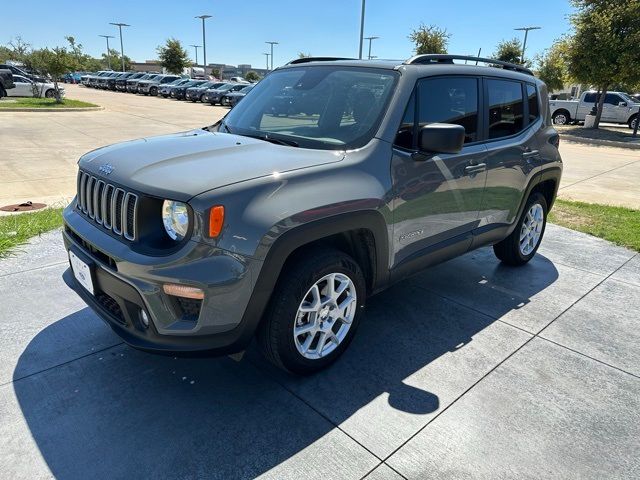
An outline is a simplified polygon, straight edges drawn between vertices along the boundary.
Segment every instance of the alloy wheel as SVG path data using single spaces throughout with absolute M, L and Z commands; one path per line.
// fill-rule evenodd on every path
M 522 255 L 527 256 L 535 249 L 539 242 L 544 226 L 544 211 L 542 206 L 538 203 L 534 203 L 528 211 L 522 224 L 519 240 L 519 247 Z
M 357 305 L 357 297 L 355 285 L 349 277 L 342 273 L 331 273 L 322 277 L 308 290 L 298 308 L 293 327 L 293 335 L 296 348 L 301 355 L 308 359 L 319 359 L 327 356 L 345 339 L 355 317 Z

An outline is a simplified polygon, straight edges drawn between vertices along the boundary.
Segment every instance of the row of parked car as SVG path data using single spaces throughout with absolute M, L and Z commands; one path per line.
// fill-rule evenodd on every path
M 185 78 L 177 75 L 140 72 L 123 72 L 104 71 L 93 74 L 83 75 L 79 82 L 86 87 L 163 97 L 189 101 L 223 105 L 233 108 L 255 85 L 245 81 L 211 81 L 199 79 Z

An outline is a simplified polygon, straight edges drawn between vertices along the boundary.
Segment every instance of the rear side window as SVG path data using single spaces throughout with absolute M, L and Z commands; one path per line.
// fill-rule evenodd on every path
M 489 139 L 495 139 L 509 136 L 519 133 L 523 128 L 523 96 L 521 83 L 519 82 L 491 79 L 487 79 L 488 93 L 488 111 Z
M 539 116 L 539 108 L 537 90 L 535 86 L 531 84 L 526 84 L 527 94 L 528 99 L 529 119 L 529 123 L 534 122 Z
M 586 103 L 595 103 L 596 101 L 596 93 L 587 93 L 586 95 L 585 93 L 584 100 L 582 100 Z

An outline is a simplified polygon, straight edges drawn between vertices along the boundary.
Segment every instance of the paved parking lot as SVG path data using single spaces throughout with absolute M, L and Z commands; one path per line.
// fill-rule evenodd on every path
M 128 348 L 65 286 L 60 276 L 68 265 L 58 231 L 35 240 L 17 256 L 0 261 L 0 477 L 13 479 L 58 478 L 253 478 L 410 479 L 437 478 L 525 478 L 636 479 L 640 477 L 640 333 L 640 256 L 596 238 L 550 225 L 537 257 L 520 270 L 499 265 L 490 249 L 479 250 L 418 275 L 369 300 L 367 316 L 346 354 L 331 369 L 310 378 L 293 378 L 269 367 L 252 348 L 240 363 L 229 359 L 178 359 L 148 355 Z
M 226 108 L 131 94 L 91 89 L 76 85 L 67 85 L 67 95 L 71 98 L 93 102 L 105 107 L 102 111 L 92 112 L 16 113 L 0 112 L 0 150 L 0 205 L 26 201 L 42 201 L 49 204 L 63 203 L 71 199 L 75 193 L 76 162 L 83 153 L 107 144 L 147 136 L 158 135 L 200 127 L 214 123 L 227 112 Z M 565 167 L 559 194 L 562 198 L 640 208 L 640 151 L 564 142 L 560 145 Z

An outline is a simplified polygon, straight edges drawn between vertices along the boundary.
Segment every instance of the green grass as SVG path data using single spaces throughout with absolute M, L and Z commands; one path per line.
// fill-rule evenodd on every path
M 557 199 L 549 215 L 549 222 L 592 235 L 635 250 L 640 252 L 640 211 L 622 207 L 609 206 Z
M 0 216 L 0 258 L 6 257 L 14 248 L 24 243 L 33 237 L 62 226 L 62 208 L 49 208 L 38 211 Z
M 0 101 L 0 108 L 4 109 L 27 108 L 82 108 L 97 107 L 97 105 L 87 102 L 71 99 L 63 99 L 63 103 L 56 103 L 55 99 L 49 98 L 13 98 L 9 97 Z

